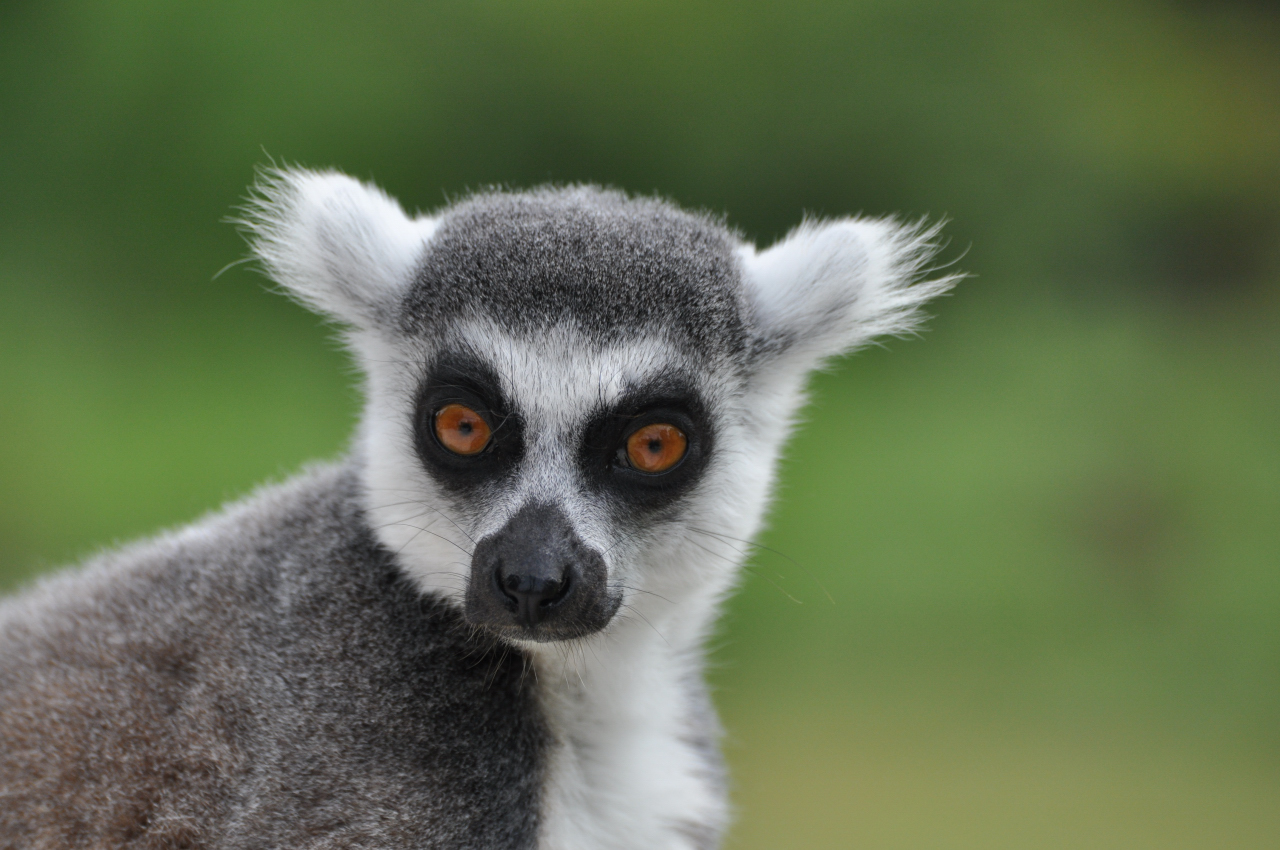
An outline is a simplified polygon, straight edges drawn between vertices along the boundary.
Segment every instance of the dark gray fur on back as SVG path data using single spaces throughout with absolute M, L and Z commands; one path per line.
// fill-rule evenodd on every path
M 453 318 L 484 317 L 498 322 L 506 331 L 517 334 L 537 333 L 558 322 L 570 321 L 589 338 L 603 343 L 660 332 L 705 354 L 737 356 L 747 348 L 746 312 L 734 255 L 735 237 L 723 224 L 708 216 L 687 212 L 659 199 L 630 198 L 619 192 L 584 186 L 563 190 L 545 188 L 525 193 L 481 193 L 445 210 L 401 315 L 409 332 L 428 332 Z
M 62 575 L 0 606 L 0 848 L 137 847 L 172 848 L 377 847 L 534 848 L 546 734 L 522 655 L 473 635 L 454 610 L 415 591 L 374 541 L 357 505 L 358 486 L 351 468 L 325 468 L 259 496 L 193 529 L 101 559 L 80 571 Z

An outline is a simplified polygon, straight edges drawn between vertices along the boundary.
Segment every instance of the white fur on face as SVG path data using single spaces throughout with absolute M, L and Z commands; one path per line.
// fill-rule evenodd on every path
M 527 424 L 526 454 L 514 483 L 480 507 L 458 505 L 433 482 L 414 451 L 414 406 L 424 365 L 445 342 L 408 339 L 400 314 L 438 220 L 410 218 L 381 190 L 336 173 L 286 169 L 267 174 L 248 213 L 254 248 L 273 276 L 304 302 L 349 326 L 348 337 L 367 374 L 368 400 L 357 447 L 367 462 L 368 510 L 375 532 L 424 591 L 462 602 L 475 543 L 495 531 L 531 497 L 560 505 L 584 542 L 605 553 L 610 583 L 625 590 L 623 602 L 639 614 L 662 617 L 651 603 L 652 594 L 717 598 L 731 586 L 745 543 L 757 529 L 766 504 L 774 463 L 801 403 L 806 374 L 824 359 L 884 335 L 912 330 L 921 304 L 953 285 L 955 278 L 913 283 L 932 251 L 936 229 L 865 218 L 805 223 L 767 251 L 743 245 L 738 254 L 754 349 L 751 364 L 690 362 L 657 335 L 603 347 L 563 326 L 525 331 L 518 339 L 482 317 L 452 331 L 458 342 L 488 359 Z M 580 479 L 574 455 L 584 417 L 629 386 L 642 385 L 674 368 L 701 385 L 717 424 L 717 448 L 699 483 L 686 495 L 678 516 L 652 529 L 617 528 Z
M 392 346 L 377 336 L 359 335 L 354 340 L 367 369 L 369 404 L 361 431 L 360 450 L 366 461 L 369 514 L 376 533 L 423 590 L 463 603 L 474 543 L 499 530 L 524 504 L 535 501 L 560 505 L 583 542 L 604 554 L 611 587 L 622 590 L 625 605 L 652 607 L 643 597 L 681 597 L 708 583 L 722 592 L 731 584 L 740 555 L 715 535 L 747 539 L 762 510 L 774 447 L 728 450 L 723 461 L 715 453 L 673 517 L 650 527 L 617 527 L 607 508 L 581 478 L 578 453 L 585 424 L 592 413 L 617 401 L 627 387 L 642 387 L 675 373 L 700 379 L 698 388 L 714 418 L 718 441 L 732 447 L 749 438 L 750 425 L 741 409 L 741 389 L 735 383 L 696 373 L 680 350 L 655 339 L 597 349 L 567 327 L 549 329 L 536 339 L 517 339 L 492 326 L 470 324 L 449 335 L 485 359 L 502 381 L 504 393 L 524 420 L 525 454 L 511 483 L 479 507 L 458 505 L 432 481 L 413 447 L 416 388 L 432 354 L 415 346 Z

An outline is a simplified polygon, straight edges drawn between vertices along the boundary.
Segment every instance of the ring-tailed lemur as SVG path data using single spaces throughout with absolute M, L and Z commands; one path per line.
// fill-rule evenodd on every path
M 702 681 L 703 644 L 766 506 L 776 460 L 801 403 L 806 374 L 826 358 L 915 325 L 917 308 L 953 281 L 916 282 L 935 230 L 880 220 L 811 221 L 761 253 L 712 217 L 590 186 L 477 193 L 431 216 L 411 218 L 382 191 L 331 171 L 280 170 L 263 180 L 247 217 L 254 253 L 293 296 L 343 325 L 366 379 L 367 405 L 349 458 L 258 493 L 200 522 L 53 577 L 0 605 L 0 847 L 305 848 L 713 848 L 729 818 L 716 719 Z

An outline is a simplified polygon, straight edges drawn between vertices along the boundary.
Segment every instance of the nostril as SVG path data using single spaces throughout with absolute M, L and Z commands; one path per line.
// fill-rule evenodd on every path
M 503 577 L 501 569 L 501 564 L 493 571 L 493 587 L 499 597 L 504 599 L 513 605 L 518 605 L 518 597 L 515 595 L 516 587 L 509 587 L 512 580 L 518 578 L 514 576 Z
M 568 576 L 553 579 L 545 576 L 516 574 L 504 575 L 495 572 L 496 589 L 520 622 L 527 626 L 535 626 L 548 614 L 550 609 L 567 597 L 571 588 Z
M 558 593 L 560 582 L 535 576 L 511 575 L 504 578 L 503 587 L 505 592 L 519 596 L 535 596 L 541 599 Z
M 550 607 L 562 601 L 569 594 L 571 583 L 571 571 L 566 566 L 563 580 L 555 584 L 554 589 L 548 588 L 551 592 L 539 603 L 543 607 Z

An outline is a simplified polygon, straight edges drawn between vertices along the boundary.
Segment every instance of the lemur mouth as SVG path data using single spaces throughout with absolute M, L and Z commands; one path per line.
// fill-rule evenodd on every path
M 474 550 L 465 608 L 467 621 L 507 639 L 546 642 L 582 637 L 604 629 L 616 612 L 622 600 L 607 593 L 607 568 L 602 554 L 582 541 L 559 506 L 533 502 L 523 507 L 497 532 L 481 540 Z

